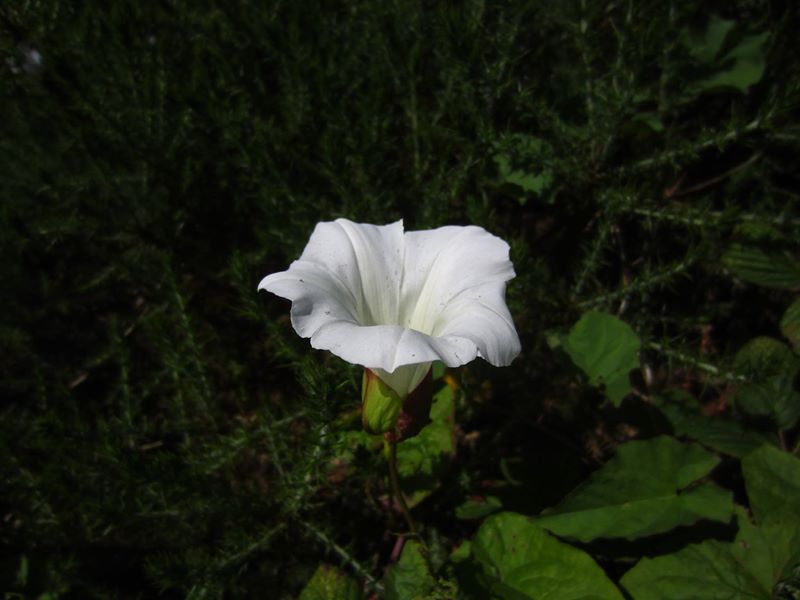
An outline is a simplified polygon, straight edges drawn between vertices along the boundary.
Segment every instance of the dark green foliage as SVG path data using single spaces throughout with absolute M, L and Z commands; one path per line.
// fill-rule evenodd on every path
M 698 486 L 724 486 L 739 505 L 753 507 L 735 462 L 763 442 L 797 452 L 797 306 L 800 218 L 797 158 L 800 143 L 800 15 L 792 2 L 472 1 L 459 3 L 278 1 L 259 3 L 170 0 L 162 2 L 5 2 L 0 12 L 0 363 L 1 591 L 11 598 L 296 597 L 316 575 L 365 598 L 397 583 L 395 536 L 405 525 L 391 506 L 381 445 L 359 431 L 360 369 L 312 349 L 291 330 L 287 303 L 255 293 L 259 279 L 297 258 L 316 222 L 341 217 L 380 224 L 404 217 L 408 230 L 474 222 L 510 241 L 517 278 L 509 284 L 509 303 L 525 349 L 510 369 L 495 370 L 478 361 L 446 377 L 455 397 L 454 424 L 438 419 L 440 446 L 419 487 L 409 473 L 401 473 L 417 500 L 427 551 L 421 553 L 432 593 L 447 598 L 474 579 L 449 553 L 480 530 L 475 556 L 484 584 L 521 593 L 520 574 L 491 573 L 485 516 L 501 509 L 533 515 L 558 503 L 630 438 L 674 434 L 730 456 Z M 628 343 L 623 380 L 609 406 L 594 374 L 589 382 L 557 343 L 586 314 L 614 314 L 642 343 Z M 755 525 L 721 533 L 703 523 L 653 539 L 646 552 L 676 552 L 690 540 L 733 566 L 740 560 L 730 541 L 752 535 L 791 558 L 794 547 L 758 515 Z M 527 522 L 543 545 L 556 545 L 610 588 L 645 551 L 634 545 L 570 548 Z M 773 338 L 785 359 L 761 373 L 736 353 L 761 337 Z M 786 597 L 799 587 L 787 557 L 775 589 Z
M 682 444 L 670 437 L 660 436 L 650 440 L 629 442 L 619 446 L 617 454 L 580 487 L 567 496 L 560 504 L 543 512 L 536 522 L 540 526 L 564 538 L 573 538 L 586 542 L 599 538 L 623 538 L 631 539 L 653 535 L 704 519 L 726 522 L 730 520 L 733 508 L 729 493 L 712 484 L 701 482 L 717 464 L 718 459 L 698 446 Z
M 593 311 L 589 311 L 582 316 L 563 340 L 563 347 L 575 364 L 586 374 L 593 385 L 602 385 L 606 395 L 614 405 L 619 406 L 622 400 L 631 390 L 628 373 L 639 365 L 638 353 L 640 348 L 640 341 L 633 330 L 625 323 L 612 315 Z

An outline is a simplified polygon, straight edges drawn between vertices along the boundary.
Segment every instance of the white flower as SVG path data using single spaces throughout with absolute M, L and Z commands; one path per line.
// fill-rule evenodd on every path
M 285 271 L 266 276 L 257 287 L 292 301 L 291 320 L 296 333 L 310 340 L 313 348 L 328 350 L 347 361 L 371 369 L 404 399 L 426 376 L 432 361 L 440 360 L 450 367 L 461 366 L 479 356 L 496 366 L 507 366 L 520 351 L 520 342 L 505 302 L 505 283 L 515 276 L 506 242 L 476 226 L 447 226 L 432 230 L 404 232 L 402 221 L 383 226 L 359 224 L 343 219 L 318 224 L 301 256 Z

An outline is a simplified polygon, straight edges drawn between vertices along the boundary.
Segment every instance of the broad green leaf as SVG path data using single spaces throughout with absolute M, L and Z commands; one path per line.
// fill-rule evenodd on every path
M 742 467 L 751 508 L 758 524 L 762 524 L 770 520 L 782 520 L 793 521 L 796 527 L 800 528 L 800 459 L 771 446 L 766 445 L 742 459 Z
M 702 414 L 700 405 L 694 397 L 679 390 L 673 390 L 653 398 L 653 404 L 659 408 L 669 421 L 676 435 L 689 437 L 715 450 L 740 458 L 745 456 L 765 443 L 775 443 L 770 437 L 760 432 L 748 429 L 738 421 L 726 415 L 707 416 Z
M 733 29 L 735 25 L 734 21 L 726 20 L 712 14 L 704 30 L 686 30 L 685 41 L 694 59 L 699 62 L 705 64 L 712 64 L 716 59 L 728 35 Z
M 546 510 L 536 520 L 537 524 L 560 536 L 569 537 L 585 542 L 600 538 L 623 538 L 632 539 L 664 532 L 679 526 L 689 525 L 701 519 L 728 522 L 733 512 L 731 493 L 711 483 L 697 481 L 707 476 L 720 460 L 697 444 L 682 444 L 673 438 L 662 436 L 650 440 L 629 442 L 620 446 L 615 456 L 591 476 L 589 480 L 571 493 L 556 507 Z
M 472 544 L 470 540 L 466 540 L 459 545 L 450 555 L 450 561 L 456 564 L 461 563 L 470 559 L 472 552 Z
M 784 314 L 781 320 L 780 325 L 781 332 L 785 338 L 789 340 L 796 352 L 800 352 L 800 297 L 791 304 Z
M 742 459 L 742 470 L 750 506 L 757 525 L 753 526 L 745 519 L 739 519 L 740 529 L 737 539 L 745 548 L 758 548 L 758 575 L 771 589 L 774 584 L 791 576 L 794 569 L 800 565 L 800 459 L 774 447 L 766 445 Z
M 552 537 L 529 519 L 519 514 L 506 512 L 489 517 L 480 528 L 471 544 L 472 557 L 478 564 L 482 571 L 478 579 L 486 593 L 480 597 L 548 600 L 622 600 L 621 593 L 589 555 Z
M 773 569 L 769 545 L 768 536 L 751 521 L 745 509 L 737 506 L 736 510 L 738 529 L 737 537 L 730 551 L 734 559 L 741 564 L 748 565 L 753 576 L 764 590 L 770 590 L 774 584 L 772 575 Z
M 800 287 L 800 265 L 788 252 L 772 251 L 766 251 L 756 246 L 739 244 L 732 244 L 722 257 L 723 264 L 738 278 L 749 283 L 776 289 L 792 289 Z
M 416 505 L 438 487 L 441 476 L 448 466 L 455 452 L 454 421 L 454 392 L 450 386 L 445 385 L 434 397 L 430 415 L 432 421 L 416 436 L 400 442 L 397 448 L 398 472 L 402 489 L 406 495 L 410 506 Z
M 733 88 L 743 93 L 747 91 L 749 87 L 761 80 L 766 66 L 764 47 L 769 37 L 768 33 L 753 35 L 746 35 L 734 48 L 718 61 L 719 69 L 716 73 L 698 83 L 696 87 L 701 91 L 711 90 L 717 88 Z
M 762 582 L 747 570 L 746 564 L 741 563 L 733 553 L 731 544 L 715 541 L 709 541 L 701 544 L 691 545 L 676 553 L 651 559 L 645 558 L 624 575 L 620 582 L 635 600 L 771 600 L 771 591 L 763 587 Z
M 797 368 L 798 359 L 784 343 L 776 339 L 764 335 L 750 340 L 740 348 L 735 357 L 733 365 L 736 372 L 752 380 L 765 381 L 775 375 L 780 375 Z
M 455 403 L 455 393 L 452 387 L 445 385 L 438 390 L 434 396 L 431 408 L 430 415 L 431 420 L 435 422 L 446 422 L 453 426 Z
M 789 575 L 791 569 L 800 559 L 800 529 L 795 522 L 770 523 L 758 526 L 750 522 L 744 510 L 739 507 L 736 512 L 739 531 L 733 543 L 711 541 L 689 546 L 676 553 L 651 559 L 644 558 L 622 577 L 621 583 L 631 594 L 634 600 L 681 600 L 689 598 L 696 600 L 769 600 L 773 598 L 772 591 L 777 583 Z
M 735 397 L 736 407 L 744 413 L 755 416 L 769 416 L 781 430 L 787 430 L 793 428 L 800 418 L 800 394 L 794 390 L 794 383 L 795 373 L 788 375 L 778 375 L 763 383 L 745 383 L 738 388 Z
M 703 92 L 721 88 L 732 88 L 744 93 L 762 78 L 766 64 L 764 47 L 769 37 L 769 33 L 751 34 L 743 34 L 736 39 L 734 22 L 713 15 L 702 30 L 685 29 L 683 35 L 683 41 L 700 73 L 688 86 L 687 95 L 693 96 Z M 732 46 L 729 42 L 736 42 Z
M 353 578 L 332 567 L 325 565 L 320 565 L 315 572 L 300 594 L 299 600 L 359 600 L 363 597 L 357 581 Z
M 731 552 L 740 564 L 747 565 L 748 569 L 766 590 L 772 590 L 778 582 L 789 577 L 794 567 L 800 563 L 800 524 L 796 520 L 772 519 L 757 526 L 749 520 L 744 510 L 740 508 L 737 512 L 738 516 L 739 530 Z
M 786 430 L 792 428 L 800 418 L 800 394 L 794 390 L 794 381 L 800 366 L 800 361 L 784 343 L 772 338 L 762 336 L 751 340 L 740 349 L 734 360 L 734 367 L 737 372 L 747 377 L 749 381 L 739 385 L 734 400 L 736 406 L 740 411 L 753 416 L 770 417 L 780 429 Z
M 585 372 L 593 385 L 604 384 L 606 394 L 614 405 L 619 405 L 624 396 L 631 390 L 628 373 L 639 365 L 638 352 L 640 345 L 640 340 L 631 327 L 611 314 L 591 311 L 584 314 L 572 329 L 564 341 L 564 348 L 574 363 Z
M 749 548 L 760 548 L 760 577 L 771 586 L 778 582 L 791 576 L 794 569 L 800 565 L 800 458 L 766 445 L 742 459 L 742 469 L 751 510 L 755 518 L 757 527 L 740 518 L 740 530 L 737 542 L 741 538 L 744 545 Z
M 430 573 L 419 543 L 415 541 L 407 541 L 398 563 L 391 568 L 385 579 L 386 590 L 385 595 L 386 600 L 426 600 L 436 586 L 436 582 Z

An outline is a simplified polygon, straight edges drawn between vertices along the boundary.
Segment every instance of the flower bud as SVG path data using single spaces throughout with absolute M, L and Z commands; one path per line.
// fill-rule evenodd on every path
M 407 397 L 401 398 L 397 392 L 380 378 L 373 370 L 365 368 L 362 383 L 362 422 L 365 430 L 374 434 L 385 434 L 387 439 L 397 442 L 416 436 L 430 421 L 430 412 L 432 401 L 432 373 L 430 368 L 424 378 Z
M 389 432 L 394 428 L 403 405 L 403 401 L 395 391 L 388 385 L 371 369 L 365 368 L 362 381 L 362 421 L 364 429 L 370 433 L 379 434 Z

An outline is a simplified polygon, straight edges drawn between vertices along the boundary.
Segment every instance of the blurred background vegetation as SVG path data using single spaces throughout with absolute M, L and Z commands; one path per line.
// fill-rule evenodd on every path
M 800 9 L 792 1 L 744 0 L 465 2 L 279 0 L 265 3 L 164 0 L 160 2 L 24 0 L 0 7 L 0 393 L 2 405 L 0 589 L 11 598 L 296 597 L 320 563 L 335 564 L 376 590 L 403 522 L 389 507 L 384 458 L 358 431 L 359 369 L 311 348 L 290 329 L 287 303 L 255 292 L 260 277 L 285 268 L 300 253 L 316 222 L 341 217 L 380 224 L 403 218 L 408 230 L 472 222 L 510 241 L 517 277 L 509 286 L 509 303 L 522 338 L 524 352 L 509 369 L 493 370 L 480 361 L 444 377 L 455 394 L 455 424 L 415 508 L 436 565 L 477 528 L 468 502 L 492 496 L 506 508 L 531 515 L 554 503 L 628 440 L 678 430 L 652 406 L 656 391 L 689 392 L 700 416 L 730 416 L 790 451 L 795 445 L 798 404 L 794 389 L 800 310 L 788 311 L 800 288 L 798 150 L 800 143 Z M 575 368 L 562 348 L 565 332 L 589 309 L 613 313 L 630 325 L 641 341 L 640 364 L 625 402 L 611 402 Z M 743 394 L 738 378 L 767 385 L 780 375 L 784 391 Z M 721 470 L 734 492 L 742 486 L 737 470 Z M 758 337 L 756 357 L 739 352 Z M 620 563 L 599 559 L 614 578 Z

